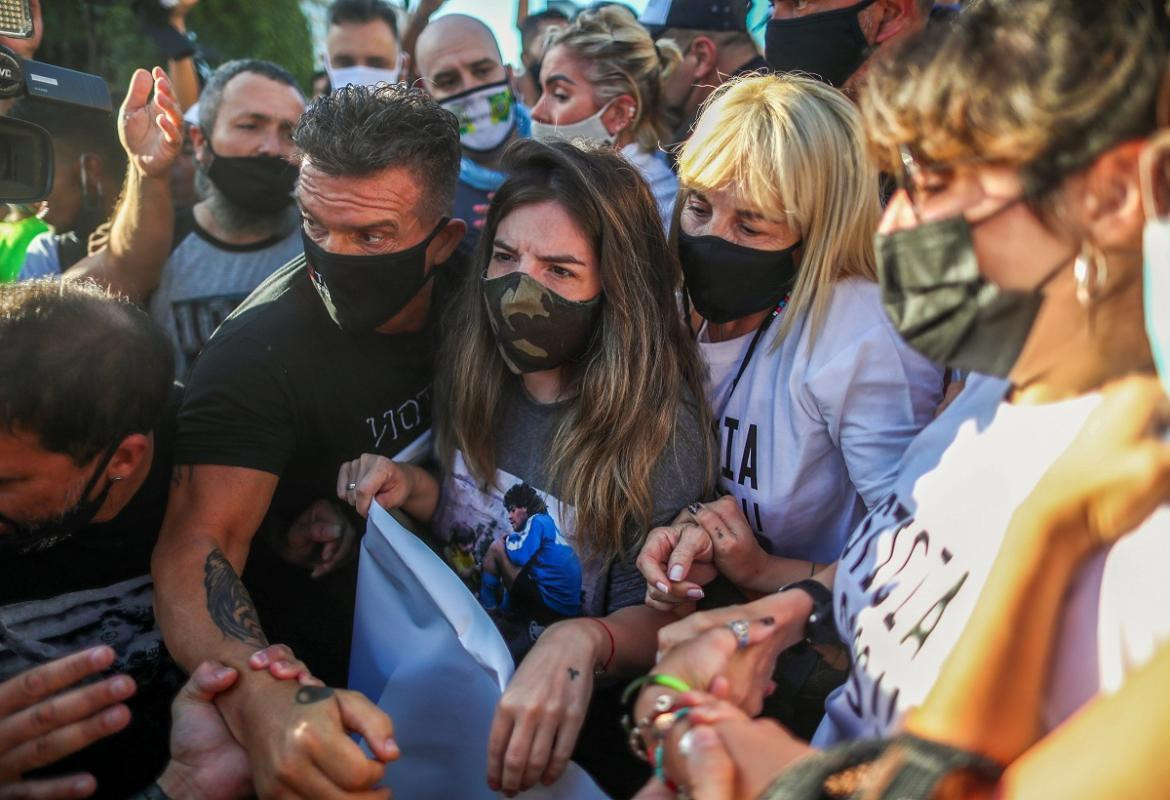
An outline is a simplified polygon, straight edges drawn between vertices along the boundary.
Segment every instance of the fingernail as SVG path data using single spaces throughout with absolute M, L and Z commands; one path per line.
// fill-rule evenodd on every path
M 684 576 L 684 567 L 680 564 L 675 564 L 670 569 L 668 577 L 672 581 L 680 581 Z
M 664 594 L 669 594 L 669 589 L 667 585 L 661 582 L 657 582 L 655 585 L 658 591 Z
M 89 661 L 91 665 L 98 666 L 102 666 L 109 660 L 110 650 L 107 646 L 102 646 L 95 649 L 89 656 Z
M 80 794 L 88 791 L 92 791 L 93 786 L 92 783 L 93 779 L 89 776 L 81 776 L 74 780 L 72 786 L 74 791 Z
M 284 671 L 289 670 L 291 666 L 288 661 L 279 660 L 273 664 L 273 668 L 278 671 Z
M 267 666 L 269 662 L 269 655 L 264 651 L 260 651 L 252 655 L 251 660 L 256 666 L 261 667 Z
M 110 682 L 110 688 L 113 694 L 120 695 L 131 690 L 133 685 L 129 678 L 122 676 L 117 676 Z
M 686 593 L 687 597 L 694 599 L 701 599 L 705 596 L 703 590 L 698 588 L 694 588 L 687 591 Z
M 214 671 L 213 676 L 216 680 L 223 680 L 230 676 L 235 671 L 231 668 L 227 667 L 220 667 Z
M 105 727 L 113 727 L 121 723 L 127 711 L 124 706 L 116 706 L 102 713 L 102 721 Z
M 392 737 L 386 740 L 384 744 L 384 749 L 389 753 L 391 757 L 396 757 L 401 753 L 395 739 Z

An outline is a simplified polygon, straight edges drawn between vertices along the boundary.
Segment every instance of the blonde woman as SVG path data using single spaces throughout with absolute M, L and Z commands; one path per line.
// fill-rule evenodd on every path
M 581 13 L 570 26 L 550 31 L 541 70 L 543 94 L 532 110 L 532 137 L 542 141 L 583 139 L 612 145 L 641 172 L 653 192 L 664 228 L 670 225 L 678 183 L 659 144 L 672 141 L 663 100 L 663 84 L 681 60 L 679 49 L 670 41 L 656 42 L 625 8 L 611 6 Z
M 842 94 L 817 81 L 793 76 L 754 76 L 723 84 L 708 102 L 678 161 L 682 190 L 676 241 L 700 350 L 709 368 L 708 396 L 718 430 L 719 487 L 727 496 L 682 515 L 673 526 L 653 532 L 638 562 L 650 585 L 650 604 L 665 607 L 702 597 L 702 583 L 714 577 L 712 566 L 751 597 L 812 576 L 820 566 L 836 561 L 854 525 L 891 490 L 902 451 L 932 416 L 941 395 L 941 370 L 903 343 L 884 312 L 876 281 L 872 238 L 879 220 L 878 178 L 867 157 L 859 112 Z
M 443 472 L 441 483 L 420 468 L 369 455 L 341 467 L 338 493 L 365 515 L 371 502 L 401 508 L 447 542 L 470 542 L 455 564 L 491 611 L 520 664 L 492 724 L 487 778 L 493 789 L 513 792 L 559 776 L 567 765 L 593 697 L 594 674 L 643 671 L 653 664 L 656 630 L 673 618 L 643 605 L 644 581 L 633 562 L 647 531 L 672 519 L 689 501 L 711 490 L 713 461 L 699 356 L 674 295 L 682 275 L 657 222 L 657 211 L 644 183 L 622 158 L 605 148 L 587 152 L 567 143 L 547 144 L 526 140 L 513 145 L 505 157 L 508 178 L 491 202 L 477 256 L 477 270 L 456 302 L 438 363 L 434 417 Z M 591 745 L 613 745 L 612 752 L 577 757 L 600 768 L 603 781 L 621 778 L 623 755 L 632 762 L 617 724 L 614 730 L 585 739 Z

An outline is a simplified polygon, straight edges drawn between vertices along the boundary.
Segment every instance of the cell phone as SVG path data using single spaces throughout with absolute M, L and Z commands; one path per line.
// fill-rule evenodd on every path
M 28 0 L 0 0 L 0 36 L 15 38 L 29 38 L 34 34 L 33 21 Z

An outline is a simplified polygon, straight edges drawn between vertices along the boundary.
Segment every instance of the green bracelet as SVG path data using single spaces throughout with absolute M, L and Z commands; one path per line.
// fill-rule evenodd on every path
M 624 691 L 621 697 L 621 704 L 626 705 L 634 695 L 636 691 L 647 685 L 659 685 L 680 693 L 684 693 L 692 691 L 691 687 L 685 682 L 680 679 L 670 675 L 658 674 L 650 674 L 640 677 L 631 682 Z

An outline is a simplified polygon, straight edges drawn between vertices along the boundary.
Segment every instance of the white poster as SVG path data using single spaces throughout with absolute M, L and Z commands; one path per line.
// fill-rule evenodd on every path
M 398 797 L 414 800 L 495 800 L 498 796 L 486 784 L 487 743 L 495 707 L 513 671 L 512 658 L 495 625 L 458 576 L 420 540 L 374 503 L 361 548 L 349 685 L 378 704 L 392 718 L 402 757 L 388 766 L 386 783 Z M 603 800 L 605 795 L 581 768 L 573 764 L 553 787 L 538 787 L 520 796 L 537 800 Z

